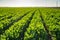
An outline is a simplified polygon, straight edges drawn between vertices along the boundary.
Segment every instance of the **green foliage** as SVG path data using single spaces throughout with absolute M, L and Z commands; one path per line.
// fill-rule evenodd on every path
M 60 9 L 54 8 L 1 8 L 0 6 L 0 40 L 49 40 L 47 31 L 46 30 L 44 25 L 43 24 L 43 20 L 44 20 L 45 24 L 46 22 L 45 26 L 46 25 L 48 26 L 46 27 L 51 35 L 52 39 L 53 40 L 60 40 Z M 42 17 L 41 19 L 41 15 Z M 43 18 L 43 19 L 42 21 L 42 18 Z M 35 10 L 36 10 L 36 11 L 35 12 Z

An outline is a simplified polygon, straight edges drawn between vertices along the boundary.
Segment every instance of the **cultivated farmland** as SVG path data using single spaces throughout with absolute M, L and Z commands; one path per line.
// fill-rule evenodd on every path
M 60 40 L 60 9 L 56 8 L 16 8 L 10 7 L 12 8 L 6 8 L 8 7 L 4 8 L 0 7 L 0 40 Z

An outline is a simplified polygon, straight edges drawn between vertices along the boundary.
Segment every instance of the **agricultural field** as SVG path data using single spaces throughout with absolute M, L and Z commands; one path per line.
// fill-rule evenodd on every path
M 1 7 L 0 8 L 0 40 L 60 40 L 60 8 L 32 8 L 34 7 L 31 8 L 27 7 L 29 8 L 25 7 L 27 8 L 21 8 L 23 7 L 19 8 L 15 7 L 17 8 L 10 7 L 12 8 L 6 7 L 7 8 Z

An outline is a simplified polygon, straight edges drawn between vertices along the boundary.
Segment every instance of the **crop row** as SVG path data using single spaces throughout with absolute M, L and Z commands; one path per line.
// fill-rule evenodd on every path
M 5 34 L 4 32 L 2 36 L 1 34 L 1 40 L 6 39 L 4 40 L 9 39 L 18 39 L 16 38 L 21 39 L 23 39 L 18 37 L 20 37 L 20 33 L 24 31 L 23 30 L 27 27 L 26 26 L 30 20 L 34 13 L 34 11 L 33 11 L 29 13 L 20 20 L 17 22 L 13 24 L 15 25 L 13 25 L 8 29 L 5 31 Z M 22 35 L 23 35 L 23 34 L 22 33 Z
M 7 19 L 0 21 L 0 31 L 1 29 L 0 33 L 1 35 L 4 31 L 4 30 L 8 29 L 12 24 L 13 26 L 13 23 L 18 21 L 19 20 L 31 11 L 32 10 L 28 11 L 30 10 L 23 12 L 19 13 L 21 14 L 17 13 L 16 14 L 15 16 L 13 15 L 14 16 L 9 19 Z M 23 9 L 22 11 L 24 11 Z
M 42 22 L 39 11 L 37 10 L 34 15 L 32 20 L 31 21 L 31 22 L 28 28 L 27 27 L 27 31 L 25 33 L 24 40 L 48 40 L 48 36 L 46 31 L 45 30 L 43 25 Z
M 55 10 L 51 9 L 53 10 L 47 10 L 49 11 L 46 10 L 42 10 L 44 11 L 40 10 L 42 14 L 44 20 L 47 26 L 48 30 L 49 30 L 51 35 L 52 35 L 52 39 L 55 40 L 59 40 L 60 38 L 60 11 L 59 10 Z

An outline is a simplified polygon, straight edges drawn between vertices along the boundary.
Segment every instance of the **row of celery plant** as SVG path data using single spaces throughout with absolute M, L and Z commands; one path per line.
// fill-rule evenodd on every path
M 27 22 L 31 20 L 28 19 L 32 16 L 33 12 L 34 11 L 31 12 L 25 16 L 20 20 L 17 22 L 13 24 L 15 25 L 13 25 L 8 29 L 5 31 L 5 34 L 4 32 L 2 36 L 1 34 L 1 40 L 5 39 L 6 40 L 6 39 L 17 38 L 19 37 L 19 34 L 24 30 L 22 30 L 25 25 L 27 25 Z M 20 39 L 21 39 L 21 38 L 20 37 Z
M 59 10 L 51 9 L 53 10 L 49 9 L 51 10 L 46 10 L 42 11 L 41 9 L 42 15 L 46 23 L 47 27 L 51 33 L 52 37 L 53 40 L 59 40 L 60 38 L 60 11 Z M 44 14 L 43 15 L 43 13 L 44 13 Z
M 16 13 L 19 13 L 19 15 L 22 10 L 26 11 L 24 10 L 29 10 L 27 7 L 26 9 L 20 8 L 0 8 L 0 21 L 6 19 L 10 18 L 8 17 L 12 17 L 16 15 L 18 14 Z
M 21 18 L 24 14 L 28 14 L 26 13 L 30 11 L 29 9 L 28 11 L 22 10 L 22 12 L 20 13 L 17 12 L 16 15 L 9 19 L 7 19 L 0 21 L 0 30 L 1 30 L 8 25 L 13 22 L 13 21 L 19 19 L 17 18 Z
M 47 39 L 47 34 L 42 23 L 42 20 L 41 20 L 39 11 L 38 10 L 34 13 L 36 14 L 32 17 L 34 18 L 32 19 L 30 24 L 29 27 L 28 27 L 26 32 L 25 33 L 24 40 L 47 40 L 48 38 Z

